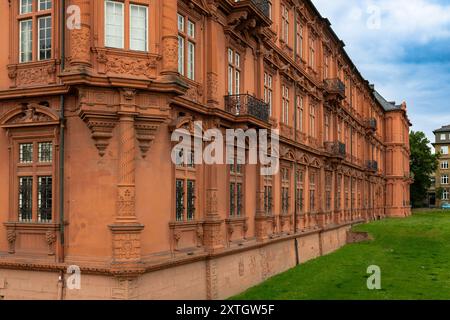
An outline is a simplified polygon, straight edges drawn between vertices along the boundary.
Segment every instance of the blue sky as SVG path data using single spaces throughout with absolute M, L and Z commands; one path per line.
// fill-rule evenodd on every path
M 450 0 L 312 0 L 322 15 L 330 20 L 336 33 L 346 43 L 346 50 L 365 78 L 375 85 L 376 89 L 389 101 L 407 102 L 409 116 L 413 125 L 412 130 L 425 132 L 430 140 L 434 139 L 432 131 L 450 123 Z

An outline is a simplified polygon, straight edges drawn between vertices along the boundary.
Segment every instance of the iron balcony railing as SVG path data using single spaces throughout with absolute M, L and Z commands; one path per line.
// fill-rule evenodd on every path
M 238 116 L 243 115 L 249 115 L 266 122 L 270 121 L 269 120 L 269 105 L 263 101 L 249 94 L 239 94 L 235 95 L 231 95 L 225 96 L 225 110 L 228 112 Z
M 346 146 L 345 144 L 338 141 L 334 141 L 336 142 L 325 142 L 325 148 L 327 152 L 333 154 L 331 155 L 336 156 L 344 158 L 346 155 Z
M 376 131 L 377 129 L 377 120 L 373 118 L 372 118 L 368 120 L 367 121 L 367 126 L 369 130 Z
M 232 0 L 235 2 L 250 2 L 254 4 L 266 17 L 270 18 L 271 15 L 270 10 L 271 10 L 270 1 L 268 0 Z
M 378 162 L 373 160 L 369 160 L 368 162 L 367 160 L 367 168 L 368 170 L 377 172 L 378 170 Z
M 345 98 L 345 84 L 338 78 L 335 78 L 331 79 L 325 79 L 325 88 L 327 92 L 334 94 L 338 94 L 343 98 Z

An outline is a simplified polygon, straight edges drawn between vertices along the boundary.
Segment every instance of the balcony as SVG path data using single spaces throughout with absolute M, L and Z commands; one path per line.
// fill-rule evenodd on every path
M 326 79 L 324 80 L 325 96 L 328 101 L 332 100 L 336 100 L 341 101 L 339 100 L 345 99 L 345 85 L 340 79 L 336 78 L 332 79 Z
M 253 6 L 255 7 L 263 13 L 265 17 L 270 18 L 271 14 L 270 9 L 270 1 L 268 0 L 235 0 L 235 5 L 236 7 Z
M 367 130 L 374 132 L 378 131 L 377 130 L 377 120 L 374 118 L 372 118 L 366 121 L 366 126 Z
M 369 171 L 376 172 L 378 171 L 378 162 L 373 160 L 368 160 L 370 161 L 367 161 L 366 167 Z
M 237 95 L 231 95 L 225 96 L 225 110 L 230 113 L 237 116 L 252 116 L 260 120 L 267 122 L 269 121 L 269 105 L 263 101 L 254 97 L 254 96 L 247 94 L 239 94 Z
M 343 143 L 337 141 L 335 142 L 325 142 L 325 149 L 328 153 L 332 154 L 332 156 L 344 159 L 346 155 L 346 145 Z

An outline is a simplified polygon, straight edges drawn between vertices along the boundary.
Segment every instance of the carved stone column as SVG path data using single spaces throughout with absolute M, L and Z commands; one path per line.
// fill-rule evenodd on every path
M 117 209 L 114 224 L 110 226 L 113 236 L 113 259 L 115 263 L 137 264 L 141 260 L 141 247 L 140 234 L 144 226 L 138 222 L 135 210 L 135 155 L 136 149 L 135 118 L 135 91 L 124 89 L 121 92 L 121 101 L 119 115 L 119 160 L 117 192 Z
M 163 10 L 162 11 L 162 55 L 163 59 L 162 63 L 163 65 L 161 74 L 167 77 L 174 76 L 178 76 L 178 42 L 177 19 L 177 2 L 173 0 L 162 1 Z
M 70 67 L 83 67 L 81 66 L 91 67 L 91 40 L 90 11 L 91 13 L 90 5 L 91 1 L 87 0 L 71 0 L 69 5 L 76 5 L 80 10 L 81 22 L 78 26 L 75 19 L 70 20 L 72 16 L 75 18 L 78 12 L 74 11 L 69 13 L 69 20 L 68 25 L 65 26 L 68 33 L 70 42 L 70 51 L 68 55 L 69 59 Z

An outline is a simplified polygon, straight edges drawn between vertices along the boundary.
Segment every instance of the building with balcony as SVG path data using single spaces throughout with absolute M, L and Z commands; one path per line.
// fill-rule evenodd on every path
M 0 192 L 0 298 L 77 299 L 224 299 L 302 262 L 330 252 L 346 244 L 346 233 L 353 224 L 391 216 L 400 217 L 410 216 L 409 193 L 409 126 L 406 105 L 388 102 L 365 80 L 344 50 L 344 44 L 309 0 L 218 0 L 94 0 L 13 0 L 0 2 L 3 49 L 0 53 Z M 278 129 L 280 136 L 280 170 L 276 176 L 260 176 L 260 165 L 173 164 L 171 135 L 177 128 L 195 132 L 195 122 L 202 121 L 204 129 Z M 70 265 L 81 271 L 80 289 L 70 289 L 65 283 Z

